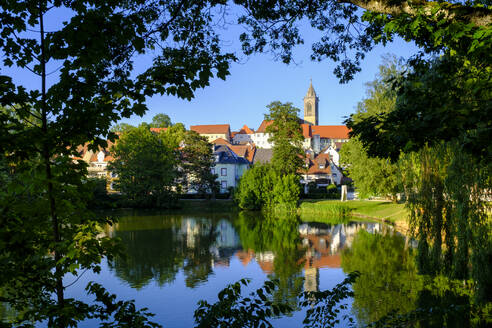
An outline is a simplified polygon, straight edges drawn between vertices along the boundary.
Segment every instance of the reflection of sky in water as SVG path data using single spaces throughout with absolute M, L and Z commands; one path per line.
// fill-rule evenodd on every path
M 109 234 L 122 238 L 127 247 L 137 247 L 144 240 L 149 252 L 155 252 L 164 257 L 166 253 L 160 247 L 171 243 L 153 244 L 153 240 L 161 242 L 159 232 L 163 238 L 172 238 L 172 244 L 176 253 L 183 257 L 183 266 L 175 273 L 174 280 L 159 285 L 156 279 L 152 279 L 142 285 L 140 289 L 132 288 L 131 283 L 122 279 L 119 270 L 131 272 L 143 269 L 138 267 L 121 267 L 103 263 L 101 274 L 85 273 L 78 283 L 67 291 L 68 296 L 88 299 L 83 289 L 87 282 L 93 280 L 104 285 L 110 293 L 114 293 L 122 300 L 135 299 L 138 307 L 147 307 L 155 316 L 152 320 L 162 324 L 166 327 L 190 327 L 194 325 L 193 314 L 197 303 L 201 298 L 213 303 L 217 298 L 218 291 L 244 277 L 252 279 L 249 291 L 259 288 L 268 277 L 276 271 L 275 265 L 282 265 L 275 261 L 276 251 L 266 250 L 255 252 L 250 249 L 242 249 L 241 237 L 233 223 L 225 218 L 214 219 L 182 217 L 169 225 L 163 217 L 146 219 L 146 223 L 156 220 L 155 224 L 141 227 L 130 219 L 124 221 Z M 382 229 L 379 223 L 352 223 L 344 225 L 330 225 L 318 223 L 302 223 L 298 229 L 298 247 L 303 253 L 295 262 L 299 264 L 298 275 L 306 278 L 301 285 L 301 290 L 320 290 L 331 289 L 346 277 L 340 266 L 340 251 L 345 247 L 349 247 L 356 232 L 363 228 L 371 233 Z M 187 287 L 187 273 L 184 266 L 193 266 L 194 262 L 210 267 L 210 272 L 192 288 Z M 305 313 L 297 312 L 290 317 L 273 320 L 275 327 L 299 327 Z M 145 259 L 136 259 L 127 263 L 151 267 L 152 263 L 137 262 L 152 260 L 152 255 Z M 93 327 L 95 322 L 84 322 L 79 327 Z M 73 279 L 66 279 L 68 284 Z

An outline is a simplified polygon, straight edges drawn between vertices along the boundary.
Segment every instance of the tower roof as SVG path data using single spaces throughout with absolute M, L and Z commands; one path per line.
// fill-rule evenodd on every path
M 312 81 L 310 81 L 310 85 L 307 92 L 306 97 L 316 97 L 316 93 L 312 85 Z

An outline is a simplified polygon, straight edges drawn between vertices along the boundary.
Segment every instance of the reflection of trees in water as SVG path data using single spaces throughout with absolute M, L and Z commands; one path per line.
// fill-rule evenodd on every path
M 279 280 L 280 288 L 277 289 L 273 297 L 274 301 L 288 303 L 295 307 L 297 304 L 297 296 L 302 290 L 303 284 L 302 271 L 304 254 L 304 250 L 301 245 L 298 228 L 300 222 L 297 216 L 293 216 L 273 217 L 268 215 L 264 217 L 257 213 L 253 214 L 241 212 L 238 219 L 235 223 L 240 237 L 243 249 L 255 251 L 256 255 L 257 261 L 264 271 L 268 272 L 270 278 Z M 269 267 L 272 261 L 273 267 Z
M 192 233 L 188 232 L 187 237 L 193 235 L 193 247 L 187 247 L 183 249 L 186 260 L 184 267 L 186 286 L 192 288 L 196 287 L 199 283 L 207 281 L 208 277 L 212 272 L 212 265 L 214 256 L 211 254 L 210 249 L 212 245 L 215 241 L 218 235 L 215 223 L 201 221 L 196 223 L 196 233 Z
M 417 269 L 415 264 L 414 257 L 406 247 L 404 238 L 394 233 L 374 234 L 361 230 L 356 235 L 350 248 L 345 249 L 342 253 L 342 267 L 345 272 L 359 271 L 361 275 L 353 285 L 354 299 L 352 307 L 360 323 L 365 324 L 375 321 L 394 310 L 400 313 L 405 313 L 414 309 L 417 298 L 422 287 L 422 278 L 417 275 Z
M 218 251 L 216 245 L 223 243 L 234 245 L 234 233 L 227 230 L 227 226 L 232 229 L 231 225 L 224 220 L 220 221 L 206 218 L 198 219 L 183 218 L 141 217 L 120 221 L 117 228 L 112 232 L 112 236 L 120 238 L 125 248 L 125 256 L 116 258 L 113 262 L 109 263 L 110 268 L 114 270 L 119 278 L 126 281 L 133 287 L 139 289 L 146 285 L 153 279 L 160 285 L 171 282 L 175 279 L 176 274 L 183 268 L 186 284 L 189 288 L 194 288 L 200 283 L 205 282 L 213 271 L 212 266 L 215 262 L 220 261 L 221 251 Z M 224 229 L 225 236 L 219 237 L 218 224 Z

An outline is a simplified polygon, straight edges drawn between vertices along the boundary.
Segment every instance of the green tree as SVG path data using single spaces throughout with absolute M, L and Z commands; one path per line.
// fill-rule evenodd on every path
M 399 177 L 400 173 L 397 164 L 393 163 L 388 159 L 374 158 L 369 156 L 359 139 L 356 137 L 345 143 L 340 151 L 341 160 L 342 164 L 347 168 L 348 176 L 352 179 L 360 197 L 365 198 L 371 196 L 390 196 L 396 202 L 396 194 L 401 191 L 401 186 Z
M 119 123 L 114 125 L 113 125 L 110 130 L 115 133 L 122 133 L 126 132 L 131 129 L 135 128 L 135 127 L 129 124 L 125 123 Z
M 303 166 L 303 157 L 304 153 L 302 147 L 302 143 L 304 140 L 298 116 L 299 109 L 294 107 L 291 103 L 283 103 L 276 101 L 268 104 L 269 114 L 265 114 L 265 120 L 273 122 L 267 127 L 266 132 L 271 134 L 268 141 L 273 144 L 273 150 L 272 165 L 277 170 L 280 175 L 285 175 L 292 174 L 296 175 Z
M 86 168 L 84 163 L 71 160 L 77 146 L 89 141 L 92 149 L 105 145 L 103 137 L 115 138 L 109 131 L 111 123 L 134 114 L 141 115 L 146 111 L 145 98 L 157 93 L 173 95 L 190 100 L 196 89 L 207 86 L 212 77 L 225 78 L 234 55 L 221 50 L 219 39 L 215 32 L 214 9 L 223 4 L 213 1 L 175 1 L 165 2 L 135 1 L 41 1 L 1 2 L 0 7 L 0 48 L 3 64 L 32 73 L 37 82 L 18 83 L 10 76 L 0 74 L 0 105 L 13 111 L 17 115 L 0 114 L 0 152 L 12 169 L 2 182 L 0 198 L 0 232 L 2 240 L 0 247 L 0 288 L 5 290 L 1 300 L 20 312 L 16 325 L 26 320 L 32 322 L 47 321 L 50 327 L 73 326 L 90 316 L 110 325 L 149 326 L 143 313 L 127 302 L 116 303 L 98 284 L 88 284 L 88 291 L 102 303 L 90 305 L 65 297 L 64 276 L 88 270 L 98 271 L 101 258 L 113 254 L 115 241 L 100 237 L 100 226 L 112 221 L 92 215 L 86 209 L 88 191 L 84 183 Z M 136 75 L 133 71 L 134 60 L 150 51 L 155 58 Z
M 248 54 L 265 51 L 271 51 L 284 62 L 288 63 L 292 61 L 294 47 L 305 42 L 298 24 L 307 20 L 320 34 L 319 40 L 313 43 L 312 59 L 320 61 L 328 58 L 339 63 L 334 70 L 335 75 L 343 82 L 348 82 L 356 72 L 360 71 L 360 63 L 365 58 L 365 54 L 377 44 L 385 44 L 392 41 L 396 35 L 407 41 L 412 41 L 422 49 L 422 53 L 439 53 L 443 52 L 479 61 L 490 66 L 490 26 L 492 19 L 490 4 L 487 0 L 475 0 L 464 3 L 458 0 L 444 1 L 394 1 L 386 0 L 380 1 L 364 0 L 327 1 L 323 0 L 306 2 L 293 0 L 287 1 L 274 0 L 269 2 L 269 6 L 265 6 L 260 3 L 242 2 L 249 10 L 238 20 L 251 28 L 241 35 L 244 51 Z
M 179 174 L 177 168 L 178 163 L 177 154 L 178 142 L 170 133 L 153 133 L 144 124 L 121 135 L 117 144 L 112 147 L 111 152 L 114 159 L 107 168 L 112 172 L 117 174 L 118 178 L 115 182 L 117 189 L 130 200 L 135 207 L 165 207 L 172 206 L 176 199 L 176 193 L 174 189 Z
M 212 174 L 211 170 L 215 163 L 215 159 L 212 150 L 212 146 L 205 137 L 203 137 L 194 131 L 185 131 L 182 143 L 184 146 L 180 148 L 181 160 L 181 166 L 183 170 L 185 180 L 182 184 L 186 186 L 187 190 L 194 190 L 201 194 L 210 193 L 217 194 L 219 187 L 216 174 Z
M 397 164 L 393 163 L 387 158 L 380 158 L 370 155 L 359 137 L 352 137 L 342 148 L 340 152 L 341 162 L 347 169 L 349 177 L 353 180 L 356 187 L 361 197 L 376 196 L 391 196 L 393 200 L 396 200 L 396 194 L 402 191 L 400 181 L 400 173 Z M 379 73 L 374 81 L 367 83 L 367 97 L 358 103 L 357 112 L 351 115 L 351 121 L 356 122 L 363 121 L 371 117 L 387 114 L 395 110 L 395 105 L 397 97 L 397 90 L 394 86 L 396 81 L 401 81 L 404 77 L 405 67 L 402 60 L 387 56 L 383 58 L 384 64 L 379 66 Z
M 152 118 L 152 122 L 150 123 L 150 127 L 155 128 L 166 128 L 171 126 L 172 125 L 170 117 L 168 115 L 161 113 L 156 115 Z
M 290 174 L 282 176 L 275 169 L 272 164 L 256 164 L 245 172 L 241 178 L 240 182 L 234 197 L 238 205 L 241 209 L 254 210 L 267 209 L 271 210 L 280 208 L 288 210 L 296 209 L 301 189 L 300 187 L 299 180 L 297 175 Z

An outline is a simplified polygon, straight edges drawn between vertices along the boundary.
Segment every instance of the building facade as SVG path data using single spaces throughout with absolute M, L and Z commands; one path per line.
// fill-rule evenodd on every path
M 231 138 L 230 125 L 228 124 L 215 124 L 213 125 L 194 125 L 190 126 L 190 130 L 194 131 L 202 136 L 206 137 L 209 142 L 213 141 L 220 138 L 224 139 L 230 142 Z

